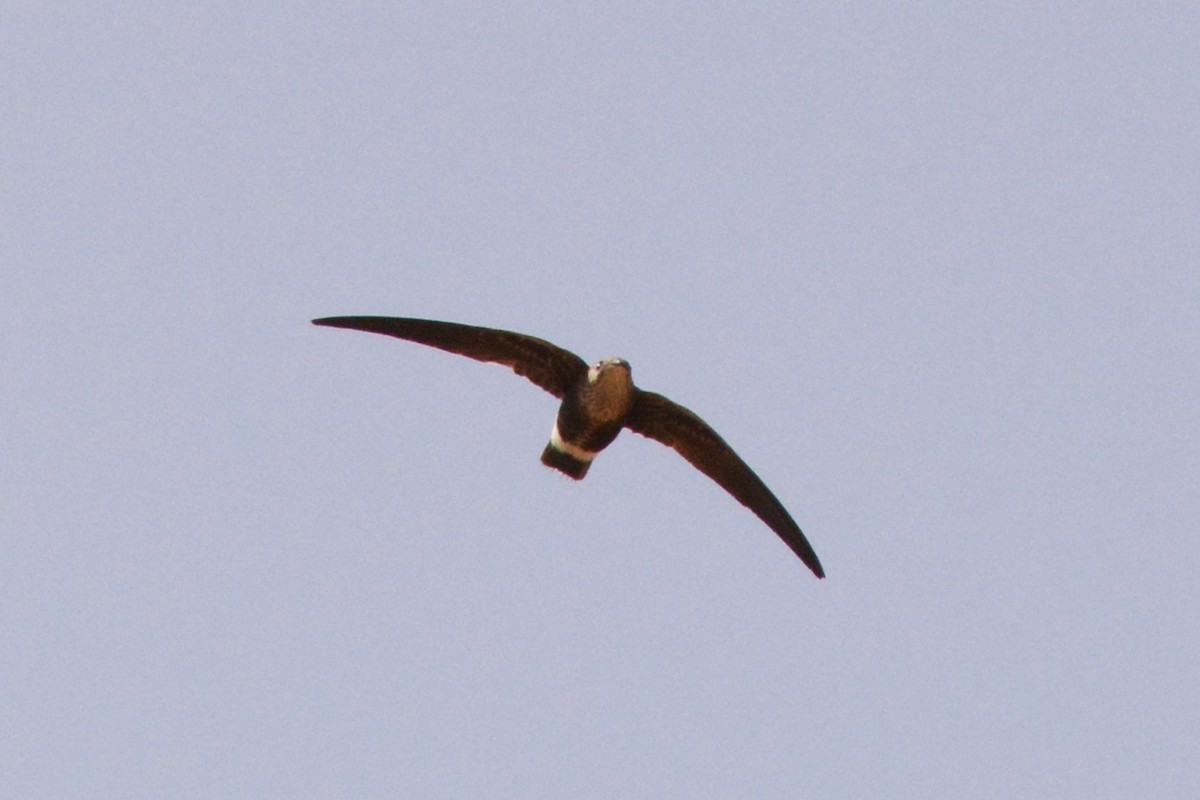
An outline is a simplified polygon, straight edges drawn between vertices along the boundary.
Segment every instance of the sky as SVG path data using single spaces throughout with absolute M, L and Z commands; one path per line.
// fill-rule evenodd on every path
M 0 795 L 16 798 L 424 797 L 1195 798 L 1200 792 L 1200 480 L 1200 146 L 1200 14 L 1189 4 L 597 3 L 131 3 L 9 4 L 0 35 Z M 758 519 L 667 448 L 625 432 L 577 484 L 538 463 L 557 409 L 553 398 L 503 369 L 381 336 L 310 326 L 311 318 L 345 313 L 424 317 L 525 331 L 594 359 L 624 356 L 637 383 L 696 410 L 754 467 L 803 527 L 829 574 L 819 582 Z

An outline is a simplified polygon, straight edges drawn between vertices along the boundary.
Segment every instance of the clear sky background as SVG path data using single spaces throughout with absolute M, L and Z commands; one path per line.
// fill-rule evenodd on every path
M 1200 15 L 1192 4 L 816 4 L 779 3 L 271 4 L 8 4 L 0 28 L 0 795 L 13 798 L 426 797 L 1194 798 L 1200 795 L 1200 404 Z M 539 465 L 557 403 L 510 372 L 388 338 L 309 326 L 309 318 L 340 313 L 419 316 L 529 331 L 593 359 L 625 356 L 637 382 L 697 410 L 758 470 L 808 534 L 830 575 L 818 582 L 759 520 L 663 446 L 624 433 L 578 485 Z

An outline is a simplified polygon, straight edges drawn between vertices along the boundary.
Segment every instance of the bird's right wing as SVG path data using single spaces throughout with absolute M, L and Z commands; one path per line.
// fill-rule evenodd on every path
M 637 433 L 658 441 L 674 449 L 695 467 L 716 482 L 769 526 L 819 578 L 824 578 L 824 571 L 813 549 L 798 526 L 781 503 L 754 472 L 718 434 L 696 414 L 659 394 L 640 390 L 624 426 Z
M 481 361 L 504 365 L 560 399 L 587 371 L 587 364 L 577 355 L 542 339 L 510 331 L 432 320 L 375 316 L 345 316 L 316 319 L 312 324 L 384 334 L 440 349 Z

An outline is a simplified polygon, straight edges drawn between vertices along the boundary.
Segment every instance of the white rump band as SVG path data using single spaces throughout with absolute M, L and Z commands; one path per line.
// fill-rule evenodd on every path
M 551 436 L 550 442 L 552 447 L 559 451 L 571 456 L 580 461 L 585 462 L 591 462 L 597 453 L 585 449 L 565 441 L 561 436 L 556 421 Z

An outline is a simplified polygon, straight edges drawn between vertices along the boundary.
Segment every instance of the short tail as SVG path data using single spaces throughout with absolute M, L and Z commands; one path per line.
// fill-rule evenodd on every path
M 557 470 L 575 480 L 582 480 L 590 467 L 590 461 L 584 461 L 555 448 L 552 444 L 547 444 L 541 456 L 541 462 L 545 465 Z

